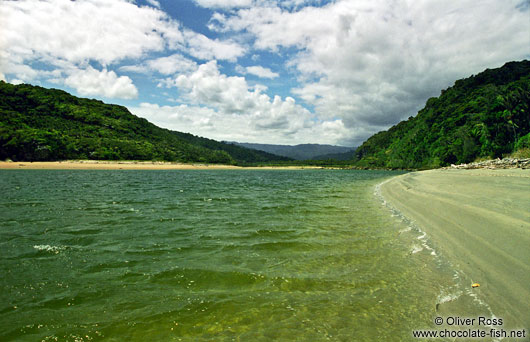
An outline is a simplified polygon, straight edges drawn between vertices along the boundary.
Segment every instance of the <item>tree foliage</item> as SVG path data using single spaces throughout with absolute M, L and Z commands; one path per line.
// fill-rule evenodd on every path
M 399 123 L 388 130 L 376 134 L 363 143 L 356 151 L 357 165 L 368 167 L 403 168 L 431 168 L 461 163 L 467 163 L 479 158 L 496 158 L 530 145 L 530 61 L 511 62 L 498 69 L 487 70 L 475 76 L 456 81 L 453 86 L 443 91 L 439 97 L 429 99 L 424 107 L 417 115 Z
M 0 159 L 35 161 L 76 159 L 119 160 L 163 160 L 168 161 L 239 164 L 285 160 L 289 159 L 270 154 L 183 133 L 160 128 L 130 113 L 125 107 L 106 104 L 101 101 L 76 97 L 60 90 L 50 89 L 29 85 L 12 85 L 0 80 Z

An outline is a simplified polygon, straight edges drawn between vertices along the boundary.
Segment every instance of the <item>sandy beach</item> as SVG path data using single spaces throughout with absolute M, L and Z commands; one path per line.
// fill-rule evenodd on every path
M 192 164 L 150 161 L 106 161 L 84 160 L 71 160 L 67 161 L 43 162 L 10 162 L 0 161 L 0 169 L 43 169 L 90 170 L 222 170 L 245 169 L 306 169 L 319 168 L 321 167 L 301 166 L 284 166 L 244 167 L 231 165 L 209 164 Z
M 480 298 L 489 304 L 495 315 L 505 319 L 510 326 L 530 328 L 530 170 L 513 169 L 509 170 L 495 170 L 478 169 L 474 170 L 434 170 L 410 173 L 396 177 L 382 185 L 381 192 L 385 200 L 427 233 L 437 251 L 447 258 L 451 263 L 465 274 L 470 282 L 469 287 L 474 282 L 480 283 L 480 287 L 476 288 Z

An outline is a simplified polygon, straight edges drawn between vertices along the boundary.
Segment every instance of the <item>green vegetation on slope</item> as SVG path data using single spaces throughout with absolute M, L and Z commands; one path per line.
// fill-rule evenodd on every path
M 442 91 L 441 96 L 429 99 L 423 109 L 415 116 L 371 137 L 356 150 L 357 165 L 364 167 L 401 168 L 433 168 L 453 164 L 466 163 L 481 158 L 497 158 L 517 150 L 530 147 L 530 61 L 511 62 L 498 69 L 487 70 L 475 76 L 456 81 L 454 86 Z
M 241 164 L 285 160 L 290 159 L 266 153 L 170 130 L 159 128 L 146 120 L 133 115 L 123 106 L 105 104 L 100 101 L 75 97 L 63 91 L 28 85 L 13 85 L 0 81 L 0 160 L 7 159 L 33 161 L 76 159 L 121 160 L 163 160 L 167 161 Z

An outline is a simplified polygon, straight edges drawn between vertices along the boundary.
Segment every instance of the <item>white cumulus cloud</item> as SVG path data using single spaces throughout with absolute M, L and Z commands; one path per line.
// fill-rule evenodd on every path
M 230 10 L 238 8 L 261 7 L 269 7 L 278 6 L 286 8 L 297 8 L 306 5 L 312 4 L 317 5 L 321 4 L 322 0 L 195 0 L 196 4 L 202 7 L 214 9 Z
M 164 13 L 153 8 L 139 7 L 127 1 L 111 1 L 97 0 L 75 1 L 66 0 L 34 1 L 3 1 L 0 7 L 0 17 L 4 18 L 2 38 L 2 45 L 6 47 L 9 55 L 26 60 L 32 60 L 38 57 L 66 60 L 75 63 L 93 60 L 107 65 L 125 58 L 138 58 L 147 51 L 162 51 L 165 43 L 163 33 L 168 30 L 166 17 Z
M 253 0 L 195 0 L 196 3 L 200 6 L 208 8 L 228 8 L 245 7 L 249 7 L 253 4 Z
M 273 72 L 271 69 L 260 66 L 254 66 L 242 67 L 238 66 L 236 70 L 240 73 L 245 74 L 251 74 L 257 76 L 261 78 L 273 79 L 279 77 L 279 73 Z
M 155 0 L 146 0 L 148 3 L 157 8 L 160 8 L 160 4 L 159 1 Z
M 85 69 L 71 70 L 69 75 L 65 80 L 65 84 L 76 89 L 79 94 L 85 96 L 101 96 L 111 98 L 132 99 L 138 97 L 138 91 L 128 76 L 119 76 L 113 71 L 108 71 L 105 69 L 99 71 L 90 66 Z
M 325 121 L 325 122 L 307 120 L 295 131 L 291 131 L 273 127 L 264 127 L 255 123 L 255 117 L 254 113 L 241 114 L 220 112 L 210 108 L 183 104 L 175 106 L 162 106 L 150 103 L 143 103 L 136 107 L 128 108 L 132 113 L 160 126 L 179 131 L 189 133 L 222 141 L 234 141 L 279 144 L 310 143 L 315 141 L 315 137 L 319 137 L 320 143 L 333 143 L 348 132 L 340 120 Z M 278 100 L 276 110 L 282 110 L 282 105 Z M 290 107 L 288 101 L 283 103 L 283 107 Z
M 85 0 L 81 1 L 59 0 L 36 1 L 32 0 L 0 1 L 1 32 L 0 37 L 0 72 L 8 79 L 16 78 L 25 81 L 48 80 L 56 83 L 67 82 L 66 78 L 60 78 L 67 76 L 69 85 L 78 81 L 75 77 L 68 76 L 71 69 L 86 69 L 85 74 L 92 75 L 95 71 L 86 67 L 90 65 L 101 65 L 106 73 L 105 77 L 93 79 L 108 80 L 111 74 L 111 70 L 124 61 L 142 61 L 124 71 L 155 69 L 162 74 L 169 74 L 181 70 L 189 70 L 194 62 L 178 57 L 178 51 L 200 59 L 234 60 L 245 54 L 246 48 L 231 40 L 210 39 L 204 35 L 182 27 L 180 23 L 170 17 L 159 8 L 160 2 L 152 0 L 148 2 L 155 7 L 137 5 L 134 1 L 122 0 Z M 106 94 L 119 94 L 123 98 L 130 98 L 133 85 L 124 84 L 125 78 L 116 77 L 126 88 L 122 91 L 107 91 Z M 170 52 L 169 56 L 142 63 L 152 53 L 164 54 Z M 40 69 L 35 65 L 46 65 Z M 133 82 L 128 77 L 127 82 Z
M 337 119 L 322 121 L 315 118 L 311 112 L 296 103 L 292 96 L 283 99 L 279 96 L 270 97 L 263 92 L 263 87 L 257 86 L 251 87 L 243 77 L 228 76 L 221 73 L 216 62 L 212 61 L 201 65 L 194 71 L 163 82 L 168 87 L 176 87 L 181 95 L 180 100 L 189 104 L 177 106 L 162 107 L 151 104 L 145 104 L 137 108 L 130 108 L 133 112 L 165 127 L 222 140 L 230 140 L 273 142 L 277 143 L 308 142 L 314 141 L 315 136 L 319 136 L 319 141 L 330 143 L 345 133 L 342 121 Z
M 211 39 L 201 34 L 196 33 L 189 30 L 184 31 L 185 41 L 187 45 L 186 52 L 192 56 L 204 60 L 209 60 L 213 59 L 235 61 L 239 57 L 243 56 L 246 52 L 245 48 L 233 41 L 221 41 L 217 39 Z
M 197 68 L 197 64 L 192 60 L 185 57 L 179 54 L 172 54 L 174 55 L 147 60 L 141 64 L 129 65 L 120 67 L 119 71 L 127 72 L 144 73 L 155 72 L 159 73 L 163 75 L 171 75 L 176 73 L 193 71 Z

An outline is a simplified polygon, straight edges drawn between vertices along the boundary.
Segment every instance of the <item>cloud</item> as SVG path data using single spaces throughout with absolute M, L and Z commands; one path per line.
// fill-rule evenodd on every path
M 228 10 L 240 8 L 261 7 L 271 7 L 278 6 L 284 8 L 295 8 L 310 4 L 320 5 L 321 0 L 195 0 L 195 3 L 201 7 L 215 9 Z
M 131 110 L 136 113 L 166 127 L 223 140 L 238 139 L 246 141 L 262 141 L 287 143 L 295 141 L 306 142 L 313 141 L 317 131 L 321 141 L 330 142 L 339 136 L 338 132 L 344 128 L 341 121 L 334 119 L 326 121 L 321 121 L 314 117 L 311 112 L 296 103 L 292 97 L 287 97 L 283 99 L 279 96 L 275 96 L 271 99 L 263 90 L 262 86 L 250 87 L 243 77 L 228 76 L 221 73 L 216 62 L 212 61 L 201 65 L 194 72 L 180 75 L 172 80 L 168 79 L 163 83 L 169 87 L 177 87 L 181 96 L 180 100 L 188 105 L 169 107 L 156 107 L 147 104 Z M 158 114 L 155 109 L 162 109 Z
M 22 80 L 18 79 L 12 79 L 9 83 L 13 84 L 14 85 L 18 85 L 26 83 Z
M 76 89 L 79 94 L 85 96 L 101 96 L 111 98 L 132 99 L 138 97 L 138 90 L 133 84 L 131 79 L 126 76 L 122 76 L 118 77 L 114 71 L 108 71 L 105 69 L 99 71 L 90 66 L 83 70 L 72 70 L 70 74 L 64 81 L 66 85 Z
M 139 7 L 129 1 L 121 0 L 95 0 L 75 1 L 65 0 L 27 1 L 3 1 L 0 7 L 0 16 L 5 20 L 0 44 L 7 49 L 7 58 L 15 58 L 19 61 L 32 60 L 41 57 L 64 60 L 74 63 L 79 63 L 91 60 L 107 65 L 129 58 L 139 58 L 151 51 L 164 51 L 167 46 L 176 49 L 181 49 L 199 58 L 233 59 L 242 55 L 245 50 L 235 42 L 212 39 L 190 30 L 181 28 L 178 22 L 170 18 L 160 9 L 148 7 Z
M 183 104 L 176 106 L 161 106 L 157 104 L 143 103 L 136 107 L 130 107 L 129 110 L 134 114 L 144 118 L 160 126 L 179 131 L 189 133 L 222 141 L 235 141 L 278 144 L 307 143 L 315 142 L 315 137 L 319 137 L 321 143 L 333 143 L 347 133 L 343 123 L 339 120 L 317 122 L 309 120 L 295 131 L 290 132 L 274 125 L 256 125 L 253 113 L 240 114 L 232 114 L 216 111 L 210 108 Z
M 202 7 L 209 8 L 230 8 L 245 7 L 249 7 L 253 4 L 253 0 L 195 0 L 196 4 Z
M 163 33 L 169 30 L 166 14 L 156 9 L 147 7 L 139 7 L 127 1 L 115 1 L 93 0 L 81 1 L 55 0 L 53 1 L 3 1 L 0 9 L 2 18 L 7 18 L 3 25 L 3 46 L 6 46 L 9 54 L 28 60 L 44 56 L 76 63 L 93 60 L 105 65 L 127 58 L 138 58 L 148 51 L 163 51 L 165 43 Z
M 217 39 L 211 39 L 201 34 L 196 33 L 189 30 L 184 31 L 184 35 L 187 46 L 186 52 L 192 56 L 204 60 L 212 60 L 210 59 L 235 61 L 246 53 L 246 49 L 239 44 L 233 41 L 221 41 Z
M 33 80 L 44 74 L 44 72 L 40 72 L 27 65 L 14 63 L 8 61 L 2 64 L 3 69 L 0 69 L 0 72 L 4 71 L 6 74 L 10 74 L 23 81 L 28 82 Z
M 169 56 L 148 60 L 141 64 L 122 66 L 119 70 L 124 72 L 147 73 L 152 72 L 156 72 L 163 75 L 171 75 L 176 73 L 187 72 L 191 71 L 196 70 L 197 66 L 196 62 L 183 56 L 179 54 L 174 54 Z
M 29 0 L 0 1 L 0 18 L 2 18 L 2 33 L 0 37 L 0 72 L 7 77 L 33 81 L 47 76 L 51 69 L 59 70 L 58 74 L 67 75 L 69 69 L 85 69 L 89 65 L 100 65 L 107 70 L 124 61 L 133 61 L 144 60 L 154 53 L 160 54 L 172 51 L 167 59 L 158 58 L 156 69 L 164 75 L 183 69 L 188 70 L 193 62 L 187 61 L 175 54 L 175 50 L 200 59 L 234 60 L 245 54 L 245 48 L 230 40 L 211 39 L 202 34 L 183 28 L 179 22 L 173 19 L 158 8 L 158 1 L 149 1 L 154 7 L 136 5 L 134 1 L 122 0 L 87 0 L 81 1 L 59 0 L 33 1 Z M 128 87 L 121 96 L 130 96 L 132 87 Z M 156 68 L 148 61 L 142 68 Z M 87 69 L 86 74 L 91 75 L 94 70 Z M 56 74 L 52 81 L 60 81 Z M 141 67 L 136 67 L 135 71 L 142 71 Z M 101 79 L 108 79 L 109 70 L 107 76 Z M 129 71 L 135 69 L 129 66 Z
M 239 73 L 246 74 L 250 74 L 263 78 L 273 79 L 279 77 L 280 75 L 267 68 L 260 66 L 256 66 L 242 67 L 238 66 L 237 70 Z
M 157 8 L 160 8 L 160 4 L 159 1 L 155 0 L 146 0 L 148 3 Z
M 221 74 L 215 61 L 213 61 L 200 65 L 196 71 L 188 75 L 179 75 L 173 82 L 174 86 L 178 87 L 179 91 L 184 92 L 184 99 L 192 103 L 202 104 L 220 109 L 224 112 L 232 113 L 245 111 L 256 105 L 260 100 L 265 101 L 269 100 L 267 96 L 256 91 L 252 93 L 248 91 L 248 86 L 244 78 L 240 77 L 231 77 Z
M 389 0 L 369 0 L 333 2 L 321 7 L 304 7 L 299 10 L 290 10 L 276 6 L 243 8 L 231 13 L 212 15 L 209 28 L 228 34 L 253 35 L 253 49 L 276 53 L 294 50 L 287 64 L 298 72 L 299 85 L 292 92 L 315 108 L 316 115 L 324 120 L 339 117 L 350 132 L 338 142 L 358 144 L 369 135 L 386 128 L 417 112 L 429 97 L 439 95 L 440 90 L 449 86 L 457 79 L 469 76 L 488 68 L 497 67 L 511 60 L 518 60 L 529 57 L 530 29 L 529 13 L 514 0 L 489 0 L 478 2 L 470 0 L 438 2 L 397 2 Z
M 191 71 L 196 69 L 197 65 L 195 62 L 182 56 L 182 55 L 175 54 L 170 56 L 147 61 L 147 65 L 151 70 L 155 70 L 162 74 L 166 75 L 170 75 L 179 72 L 186 72 Z

